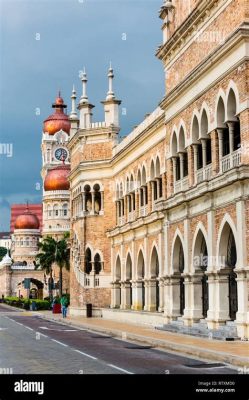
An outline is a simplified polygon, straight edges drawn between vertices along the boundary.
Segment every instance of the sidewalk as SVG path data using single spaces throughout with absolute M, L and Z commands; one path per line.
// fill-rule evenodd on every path
M 75 317 L 69 316 L 64 320 L 60 314 L 52 314 L 50 311 L 38 312 L 43 318 L 64 323 L 82 329 L 87 329 L 102 333 L 126 340 L 134 341 L 162 349 L 171 351 L 194 357 L 198 357 L 203 359 L 226 363 L 238 367 L 244 367 L 249 368 L 249 342 L 238 341 L 230 342 L 195 337 L 187 335 L 179 334 L 163 331 L 159 331 L 149 326 L 136 325 L 125 323 L 120 323 L 116 321 L 106 320 L 102 318 L 95 318 Z

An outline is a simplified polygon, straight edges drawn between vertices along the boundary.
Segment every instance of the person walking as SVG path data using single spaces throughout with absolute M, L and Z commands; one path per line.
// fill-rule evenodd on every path
M 62 314 L 63 318 L 66 318 L 67 314 L 67 309 L 68 303 L 67 298 L 64 294 L 61 298 L 61 300 Z

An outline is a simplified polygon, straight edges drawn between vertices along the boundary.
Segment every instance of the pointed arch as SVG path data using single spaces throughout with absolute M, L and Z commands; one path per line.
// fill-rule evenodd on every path
M 196 229 L 195 234 L 193 240 L 192 251 L 193 261 L 193 265 L 195 270 L 199 269 L 206 270 L 208 266 L 208 254 L 207 239 L 207 235 L 204 226 L 201 224 L 197 224 L 199 225 Z
M 232 121 L 237 120 L 237 118 L 236 116 L 238 107 L 237 102 L 236 96 L 234 91 L 231 87 L 227 95 L 227 101 L 226 106 L 227 104 L 226 111 L 226 121 Z
M 92 252 L 90 248 L 91 247 L 87 247 L 85 251 L 85 273 L 89 275 L 92 270 Z
M 128 251 L 126 259 L 125 268 L 125 278 L 126 282 L 128 280 L 129 282 L 132 278 L 132 259 L 130 251 Z
M 224 128 L 226 127 L 225 123 L 226 117 L 225 107 L 226 101 L 226 97 L 224 91 L 221 89 L 220 89 L 217 96 L 216 100 L 215 109 L 215 128 Z
M 145 267 L 144 254 L 142 249 L 141 247 L 138 253 L 137 262 L 137 278 L 139 279 L 143 279 L 145 276 Z
M 208 114 L 205 107 L 204 107 L 201 114 L 200 134 L 201 139 L 202 138 L 206 138 L 208 137 L 209 127 L 209 123 Z
M 150 178 L 152 181 L 155 177 L 155 166 L 153 158 L 151 161 L 150 170 Z
M 160 176 L 161 172 L 160 160 L 158 154 L 156 158 L 155 169 L 155 176 L 158 177 Z
M 155 278 L 159 277 L 159 259 L 157 246 L 154 244 L 152 248 L 150 259 L 150 274 L 151 278 Z
M 191 127 L 191 138 L 192 144 L 198 144 L 198 141 L 200 136 L 200 132 L 199 121 L 198 114 L 196 113 L 195 112 L 192 118 Z
M 171 142 L 170 147 L 171 157 L 176 156 L 178 150 L 177 149 L 177 136 L 176 131 L 173 131 L 172 135 L 171 136 Z
M 116 258 L 114 273 L 114 280 L 116 281 L 120 281 L 121 279 L 121 261 L 119 253 Z
M 178 141 L 178 152 L 185 152 L 186 144 L 187 143 L 186 138 L 185 132 L 183 126 L 181 126 L 179 130 Z
M 233 102 L 234 101 L 235 101 L 236 109 L 235 107 L 235 112 L 236 116 L 240 111 L 239 109 L 240 103 L 240 99 L 239 92 L 238 88 L 236 84 L 233 80 L 230 80 L 229 84 L 226 91 L 226 98 L 225 103 L 227 106 L 227 112 L 226 116 L 228 121 L 229 119 L 229 110 L 228 108 L 229 96 L 234 96 Z
M 227 257 L 228 257 L 227 250 L 228 252 L 229 237 L 232 231 L 232 233 L 234 240 L 234 244 L 237 255 L 237 230 L 233 221 L 229 214 L 226 214 L 223 219 L 220 226 L 218 234 L 217 249 L 217 254 L 218 266 L 219 268 L 223 268 L 226 266 L 232 266 L 230 265 L 229 265 Z M 237 258 L 236 256 L 235 266 L 234 264 L 233 267 L 236 267 Z
M 139 166 L 137 173 L 137 188 L 139 188 L 141 186 L 142 180 L 141 168 Z
M 171 257 L 171 269 L 173 274 L 181 272 L 182 267 L 184 268 L 185 259 L 184 248 L 184 242 L 183 237 L 179 229 L 177 227 L 172 244 Z M 179 258 L 183 257 L 183 260 L 181 259 Z M 183 265 L 182 266 L 182 261 L 183 261 Z
M 146 167 L 147 166 L 143 165 L 142 170 L 142 185 L 145 185 L 147 181 Z

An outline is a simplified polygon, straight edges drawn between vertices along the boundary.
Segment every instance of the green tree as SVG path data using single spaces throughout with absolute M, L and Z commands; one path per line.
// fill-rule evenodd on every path
M 0 262 L 1 262 L 3 258 L 7 253 L 8 249 L 7 251 L 7 248 L 3 247 L 0 247 Z
M 70 266 L 70 255 L 69 244 L 67 239 L 69 235 L 66 233 L 63 239 L 57 240 L 49 236 L 45 238 L 38 244 L 40 252 L 38 253 L 36 258 L 38 263 L 37 268 L 40 266 L 49 276 L 50 285 L 49 286 L 49 296 L 52 301 L 53 295 L 53 291 L 52 293 L 53 285 L 53 264 L 57 264 L 59 268 L 59 291 L 60 297 L 62 294 L 63 270 L 63 268 L 69 270 Z

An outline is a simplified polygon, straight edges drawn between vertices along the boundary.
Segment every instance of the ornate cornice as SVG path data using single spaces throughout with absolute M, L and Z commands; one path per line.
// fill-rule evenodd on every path
M 166 56 L 170 53 L 180 49 L 184 46 L 187 39 L 198 27 L 203 21 L 209 17 L 211 10 L 221 1 L 217 0 L 207 0 L 203 1 L 200 1 L 193 11 L 189 14 L 188 18 L 181 24 L 168 41 L 159 47 L 155 55 L 161 60 L 165 60 Z
M 249 22 L 245 22 L 225 40 L 225 42 L 215 49 L 193 70 L 186 76 L 182 82 L 181 82 L 168 93 L 162 100 L 159 105 L 164 110 L 181 95 L 195 82 L 212 66 L 216 63 L 237 45 L 243 40 L 249 41 Z M 234 67 L 235 69 L 237 64 L 239 65 L 242 63 L 240 59 Z M 198 97 L 202 94 L 198 93 Z M 215 84 L 215 82 L 212 83 Z

